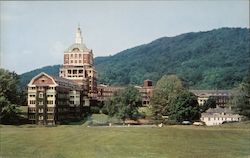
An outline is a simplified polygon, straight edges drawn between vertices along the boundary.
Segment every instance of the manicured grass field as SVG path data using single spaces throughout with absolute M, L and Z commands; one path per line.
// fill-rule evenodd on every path
M 17 126 L 9 126 L 1 125 L 0 134 L 1 134 L 0 143 L 1 147 L 0 156 L 2 158 L 93 158 L 139 158 L 198 158 L 234 158 L 239 157 L 246 158 L 250 156 L 250 133 L 249 124 L 242 124 L 240 125 L 230 125 L 219 127 L 205 127 L 183 126 L 170 126 L 161 128 L 153 127 L 128 127 L 124 128 L 112 127 L 88 127 L 81 125 L 65 125 L 54 127 L 41 127 L 29 125 Z

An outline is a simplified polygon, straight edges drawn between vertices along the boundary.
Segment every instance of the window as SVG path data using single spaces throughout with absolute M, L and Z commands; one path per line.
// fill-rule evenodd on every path
M 48 107 L 47 112 L 52 112 L 53 113 L 54 112 L 54 108 L 49 108 Z
M 32 90 L 36 89 L 34 88 L 36 87 L 31 87 Z
M 36 112 L 36 108 L 29 108 L 29 112 L 31 113 L 35 113 Z
M 38 111 L 39 113 L 43 113 L 43 109 L 41 107 Z
M 43 93 L 41 91 L 39 94 L 39 98 L 43 98 Z
M 79 60 L 79 63 L 82 63 L 82 60 Z
M 48 100 L 47 103 L 49 104 L 53 104 L 53 100 Z
M 49 120 L 54 119 L 54 116 L 52 115 L 48 115 L 48 119 L 51 119 Z
M 29 115 L 29 119 L 35 119 L 35 115 Z
M 71 54 L 72 59 L 73 58 L 73 54 Z
M 35 100 L 30 100 L 30 104 L 35 104 Z
M 39 120 L 43 120 L 43 116 L 39 116 Z
M 35 95 L 29 95 L 29 97 L 35 97 Z
M 43 101 L 41 101 L 40 100 L 39 105 L 43 105 Z
M 75 63 L 77 63 L 77 60 L 75 60 Z
M 77 54 L 75 54 L 75 58 L 77 58 Z

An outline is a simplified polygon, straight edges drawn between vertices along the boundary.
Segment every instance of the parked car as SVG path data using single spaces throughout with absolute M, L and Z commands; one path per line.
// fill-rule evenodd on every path
M 189 121 L 183 121 L 182 124 L 185 125 L 190 125 L 193 124 Z
M 205 125 L 204 122 L 202 122 L 196 121 L 198 122 L 194 122 L 193 125 L 198 126 L 204 126 Z

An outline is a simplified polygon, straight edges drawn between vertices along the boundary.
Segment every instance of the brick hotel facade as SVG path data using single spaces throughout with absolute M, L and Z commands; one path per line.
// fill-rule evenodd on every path
M 60 73 L 58 77 L 51 76 L 45 73 L 41 73 L 33 78 L 28 85 L 28 116 L 29 120 L 33 123 L 45 125 L 50 124 L 57 124 L 68 120 L 75 119 L 82 117 L 83 115 L 84 108 L 90 106 L 90 102 L 97 99 L 97 80 L 96 71 L 93 65 L 93 54 L 92 50 L 87 48 L 83 41 L 81 30 L 82 29 L 78 28 L 76 34 L 75 43 L 65 50 L 64 55 L 64 63 L 60 69 Z

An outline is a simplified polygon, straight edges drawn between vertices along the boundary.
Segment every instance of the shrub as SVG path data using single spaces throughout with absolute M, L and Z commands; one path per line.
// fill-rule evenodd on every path
M 165 120 L 163 123 L 167 125 L 177 125 L 181 123 L 175 120 Z
M 91 108 L 90 106 L 90 112 L 93 114 L 99 114 L 100 112 L 100 108 L 96 106 L 92 106 Z

